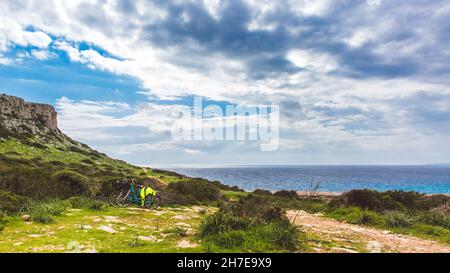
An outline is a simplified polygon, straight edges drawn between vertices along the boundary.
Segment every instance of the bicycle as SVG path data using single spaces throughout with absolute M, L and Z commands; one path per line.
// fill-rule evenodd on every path
M 141 187 L 136 193 L 134 181 L 130 183 L 130 187 L 127 191 L 123 190 L 116 192 L 112 193 L 109 197 L 109 202 L 112 206 L 119 207 L 127 207 L 133 204 L 137 204 L 146 208 L 151 208 L 155 209 L 161 206 L 162 201 L 160 196 L 158 192 L 149 189 L 151 188 L 139 186 Z M 153 193 L 144 196 L 144 201 L 140 194 L 142 190 L 148 190 Z

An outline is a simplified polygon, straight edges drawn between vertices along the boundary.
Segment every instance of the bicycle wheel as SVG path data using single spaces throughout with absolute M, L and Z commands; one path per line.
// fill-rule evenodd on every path
M 118 207 L 126 207 L 132 204 L 132 199 L 130 197 L 130 193 L 128 192 L 127 194 L 123 193 L 119 194 L 116 199 L 116 203 Z
M 145 207 L 150 209 L 150 208 L 154 209 L 158 208 L 161 204 L 161 199 L 159 195 L 155 195 L 157 196 L 147 196 L 145 200 L 144 205 Z
M 162 204 L 162 200 L 159 194 L 158 193 L 155 197 L 154 195 L 154 201 L 153 208 L 155 209 L 161 206 Z
M 108 198 L 108 202 L 112 207 L 116 207 L 118 206 L 116 202 L 117 197 L 118 197 L 121 192 L 117 191 L 112 193 L 111 193 L 109 197 Z

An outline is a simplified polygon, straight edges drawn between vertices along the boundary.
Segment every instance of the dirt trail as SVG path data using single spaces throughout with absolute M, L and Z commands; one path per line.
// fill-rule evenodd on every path
M 358 252 L 371 252 L 375 253 L 380 252 L 411 253 L 442 253 L 440 252 L 450 253 L 450 247 L 431 240 L 423 239 L 411 236 L 392 233 L 389 231 L 340 222 L 335 220 L 323 217 L 318 214 L 312 214 L 302 211 L 288 211 L 287 215 L 291 221 L 293 221 L 307 232 L 321 239 L 312 240 L 313 250 L 317 252 L 345 252 L 349 253 Z

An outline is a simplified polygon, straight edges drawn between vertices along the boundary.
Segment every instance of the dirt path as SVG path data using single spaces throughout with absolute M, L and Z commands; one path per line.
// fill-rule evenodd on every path
M 323 217 L 317 214 L 310 214 L 303 211 L 288 211 L 287 216 L 298 225 L 302 227 L 308 234 L 314 237 L 310 240 L 314 252 L 344 252 L 348 253 L 365 252 L 371 252 L 375 253 L 380 252 L 413 253 L 439 253 L 441 252 L 450 253 L 450 247 L 437 242 L 406 235 L 397 234 L 384 230 L 339 222 L 335 220 Z

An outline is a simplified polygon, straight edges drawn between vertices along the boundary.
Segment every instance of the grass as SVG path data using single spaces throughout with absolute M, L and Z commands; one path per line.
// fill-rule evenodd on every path
M 21 160 L 25 164 L 37 164 L 43 167 L 51 166 L 58 167 L 60 170 L 62 166 L 67 169 L 81 169 L 93 172 L 93 176 L 118 175 L 125 177 L 134 177 L 138 178 L 155 177 L 167 183 L 178 181 L 188 181 L 189 178 L 180 176 L 175 174 L 157 170 L 149 169 L 144 173 L 141 167 L 134 166 L 120 160 L 113 159 L 105 155 L 93 150 L 86 146 L 69 140 L 62 141 L 58 139 L 41 139 L 37 137 L 25 140 L 27 141 L 11 138 L 0 141 L 0 154 L 14 160 Z M 0 167 L 0 172 L 4 169 L 10 167 L 9 165 L 4 165 Z
M 344 221 L 349 223 L 358 224 L 375 227 L 380 229 L 389 230 L 396 233 L 411 235 L 427 239 L 438 241 L 445 244 L 450 244 L 450 229 L 441 226 L 446 224 L 442 218 L 434 218 L 433 213 L 431 212 L 422 212 L 419 214 L 409 214 L 397 211 L 376 212 L 356 207 L 340 207 L 336 208 L 330 208 L 325 213 L 326 216 L 340 221 Z
M 238 202 L 226 203 L 221 206 L 219 211 L 212 215 L 206 216 L 201 223 L 199 230 L 199 236 L 209 248 L 219 247 L 227 249 L 229 251 L 234 251 L 238 249 L 242 251 L 260 252 L 264 251 L 285 252 L 295 251 L 304 246 L 303 233 L 285 217 L 281 208 L 275 206 L 271 201 L 264 197 L 258 195 L 250 194 L 241 198 Z
M 52 223 L 46 224 L 37 222 L 25 223 L 18 217 L 8 216 L 8 223 L 2 233 L 0 243 L 0 252 L 70 252 L 68 245 L 74 242 L 81 247 L 80 252 L 88 252 L 92 251 L 112 253 L 117 252 L 203 252 L 207 250 L 201 245 L 190 248 L 177 248 L 177 242 L 181 239 L 180 234 L 163 232 L 182 222 L 195 229 L 200 222 L 201 217 L 195 210 L 188 207 L 183 208 L 171 207 L 161 209 L 156 211 L 136 209 L 125 209 L 106 207 L 98 212 L 87 208 L 77 209 L 68 208 L 59 215 L 54 215 Z M 182 238 L 194 242 L 198 241 L 194 234 L 188 233 Z M 117 232 L 111 234 L 100 229 L 101 226 L 109 226 Z M 138 236 L 154 237 L 156 241 L 146 241 L 138 238 Z M 176 216 L 181 214 L 190 217 L 185 220 L 180 220 Z M 204 208 L 210 212 L 210 208 Z

